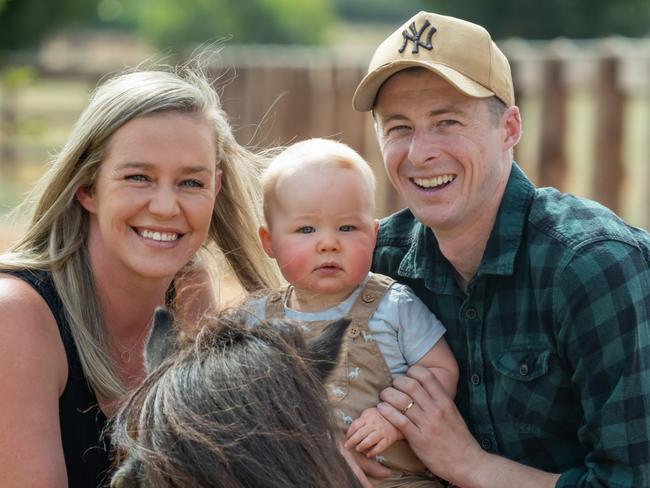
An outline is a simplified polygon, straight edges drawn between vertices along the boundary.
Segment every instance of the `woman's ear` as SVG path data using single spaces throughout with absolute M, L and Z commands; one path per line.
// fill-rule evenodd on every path
M 92 191 L 89 186 L 85 185 L 80 187 L 79 187 L 75 193 L 75 195 L 78 201 L 83 208 L 90 213 L 97 213 L 97 203 Z
M 266 226 L 260 226 L 258 232 L 262 246 L 266 254 L 271 258 L 275 258 L 274 253 L 272 247 L 272 238 L 270 232 Z

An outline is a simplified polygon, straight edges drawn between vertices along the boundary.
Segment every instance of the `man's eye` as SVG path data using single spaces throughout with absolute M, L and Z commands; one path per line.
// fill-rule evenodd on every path
M 395 125 L 397 126 L 392 126 L 388 128 L 387 127 L 386 133 L 387 135 L 392 134 L 397 134 L 403 132 L 404 132 L 410 129 L 410 127 L 406 125 Z
M 353 225 L 343 225 L 339 227 L 339 230 L 343 232 L 350 232 L 356 229 L 355 228 Z
M 311 226 L 302 226 L 304 227 L 300 227 L 297 231 L 298 233 L 307 234 L 315 232 L 315 228 Z
M 205 185 L 201 181 L 194 179 L 187 179 L 189 180 L 184 180 L 181 184 L 184 186 L 195 188 L 203 188 Z
M 452 119 L 446 119 L 439 122 L 438 121 L 438 126 L 446 127 L 456 125 L 460 123 L 459 121 Z

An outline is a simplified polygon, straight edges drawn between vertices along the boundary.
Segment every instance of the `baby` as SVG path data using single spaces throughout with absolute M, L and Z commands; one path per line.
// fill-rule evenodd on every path
M 258 230 L 265 253 L 276 260 L 289 285 L 253 305 L 255 314 L 262 318 L 286 318 L 301 322 L 307 336 L 318 335 L 324 323 L 346 315 L 352 319 L 337 368 L 327 384 L 329 395 L 341 427 L 348 437 L 345 446 L 375 458 L 395 471 L 395 478 L 371 480 L 375 486 L 441 486 L 412 452 L 400 431 L 378 413 L 376 408 L 381 390 L 391 385 L 394 378 L 405 373 L 409 366 L 416 364 L 430 368 L 451 397 L 455 395 L 458 373 L 457 364 L 443 336 L 445 328 L 409 288 L 385 276 L 369 273 L 379 223 L 374 217 L 374 176 L 367 162 L 351 148 L 341 143 L 324 139 L 311 139 L 291 145 L 273 160 L 263 177 L 265 225 Z

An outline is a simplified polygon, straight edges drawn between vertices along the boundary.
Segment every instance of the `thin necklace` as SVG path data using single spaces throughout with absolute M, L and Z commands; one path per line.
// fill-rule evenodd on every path
M 145 326 L 141 333 L 130 347 L 125 346 L 112 336 L 110 338 L 111 343 L 119 349 L 119 354 L 120 358 L 123 363 L 130 363 L 132 358 L 132 354 L 136 347 L 140 344 L 146 334 L 150 330 L 150 325 Z

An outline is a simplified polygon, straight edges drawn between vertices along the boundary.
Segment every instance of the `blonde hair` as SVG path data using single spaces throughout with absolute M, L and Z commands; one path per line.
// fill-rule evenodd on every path
M 270 261 L 264 256 L 257 241 L 257 229 L 261 219 L 259 208 L 261 197 L 259 189 L 259 175 L 265 163 L 264 158 L 245 149 L 236 142 L 218 95 L 200 68 L 187 65 L 173 70 L 163 66 L 154 70 L 128 72 L 109 79 L 96 89 L 74 127 L 68 140 L 19 209 L 26 210 L 31 217 L 27 230 L 22 237 L 8 252 L 0 257 L 0 270 L 38 269 L 51 271 L 56 289 L 61 298 L 72 335 L 76 343 L 82 366 L 89 383 L 96 393 L 109 400 L 119 399 L 127 391 L 108 352 L 108 343 L 90 268 L 87 246 L 88 215 L 75 198 L 76 191 L 83 186 L 92 188 L 111 137 L 118 129 L 134 118 L 161 112 L 178 112 L 202 117 L 214 128 L 217 168 L 223 171 L 222 188 L 217 198 L 205 246 L 214 243 L 221 249 L 244 289 L 249 291 L 277 286 L 278 276 Z
M 374 212 L 374 196 L 376 181 L 374 174 L 367 161 L 362 156 L 349 146 L 337 141 L 321 138 L 312 138 L 293 144 L 277 155 L 262 175 L 263 201 L 263 211 L 266 222 L 269 226 L 272 207 L 276 197 L 277 184 L 280 178 L 306 168 L 324 169 L 329 168 L 339 168 L 357 171 L 367 184 L 370 192 L 370 207 Z

